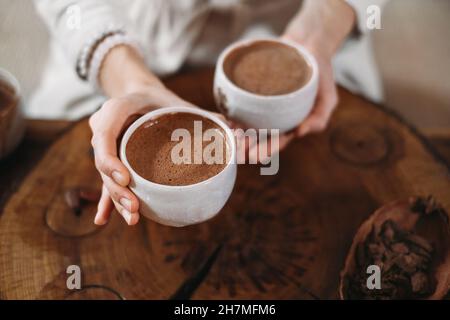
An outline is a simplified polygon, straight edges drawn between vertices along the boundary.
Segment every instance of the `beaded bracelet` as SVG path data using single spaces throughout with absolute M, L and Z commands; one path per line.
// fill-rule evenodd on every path
M 100 42 L 101 42 L 106 38 L 115 34 L 123 34 L 124 32 L 119 28 L 113 26 L 109 26 L 100 32 L 91 37 L 85 44 L 78 57 L 76 65 L 76 71 L 79 78 L 83 80 L 87 80 L 88 76 L 90 61 L 92 57 L 93 53 Z
M 124 34 L 115 34 L 107 37 L 96 47 L 90 62 L 87 79 L 98 91 L 99 89 L 98 76 L 103 62 L 106 56 L 110 50 L 117 46 L 122 45 L 127 45 L 133 47 L 142 57 L 142 53 L 136 41 L 135 41 L 130 37 Z

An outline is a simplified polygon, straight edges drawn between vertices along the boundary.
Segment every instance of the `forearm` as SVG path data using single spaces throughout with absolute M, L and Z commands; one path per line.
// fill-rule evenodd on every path
M 151 87 L 163 87 L 162 83 L 148 68 L 140 55 L 132 48 L 126 45 L 122 45 L 114 48 L 108 53 L 101 67 L 99 75 L 99 83 L 104 93 L 110 97 L 120 97 L 132 93 L 141 91 Z
M 285 31 L 285 36 L 306 46 L 315 50 L 320 50 L 322 54 L 325 54 L 331 57 L 337 50 L 348 35 L 354 28 L 356 18 L 354 10 L 343 0 L 305 0 L 302 9 L 293 19 L 289 24 Z

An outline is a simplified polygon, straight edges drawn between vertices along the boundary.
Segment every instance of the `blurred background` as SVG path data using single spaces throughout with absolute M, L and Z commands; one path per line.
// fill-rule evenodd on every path
M 450 159 L 450 42 L 447 37 L 450 29 L 450 0 L 392 0 L 384 8 L 382 19 L 382 30 L 372 31 L 371 38 L 375 51 L 376 60 L 381 72 L 385 94 L 385 105 L 395 110 L 434 142 L 437 147 Z M 17 76 L 22 86 L 25 101 L 39 82 L 41 72 L 48 56 L 48 33 L 43 23 L 37 15 L 33 6 L 26 0 L 1 0 L 0 23 L 0 64 Z

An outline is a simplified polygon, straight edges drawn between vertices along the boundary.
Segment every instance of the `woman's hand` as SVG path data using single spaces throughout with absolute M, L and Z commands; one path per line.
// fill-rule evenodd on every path
M 138 116 L 160 107 L 169 106 L 194 106 L 180 98 L 164 87 L 150 87 L 143 91 L 134 93 L 118 98 L 113 98 L 104 103 L 102 107 L 90 117 L 89 123 L 93 133 L 92 144 L 94 150 L 96 167 L 100 174 L 103 181 L 102 195 L 98 205 L 98 211 L 95 217 L 94 223 L 101 225 L 106 223 L 114 206 L 129 225 L 133 225 L 137 223 L 139 219 L 139 203 L 137 198 L 127 187 L 130 182 L 130 175 L 127 169 L 118 157 L 117 152 L 119 139 L 124 129 Z
M 157 78 L 150 73 L 143 62 L 133 49 L 126 47 L 117 47 L 107 56 L 100 74 L 100 83 L 105 93 L 112 98 L 105 102 L 100 109 L 90 117 L 89 123 L 93 133 L 92 144 L 94 151 L 96 168 L 100 173 L 103 183 L 102 192 L 94 222 L 99 225 L 107 223 L 114 206 L 129 225 L 135 225 L 139 219 L 139 203 L 137 198 L 127 187 L 130 182 L 130 174 L 117 155 L 118 141 L 124 129 L 138 116 L 158 108 L 169 106 L 185 106 L 194 107 L 193 105 L 185 101 L 166 88 Z
M 307 117 L 295 130 L 295 137 L 301 137 L 307 134 L 320 132 L 326 129 L 333 112 L 337 108 L 338 100 L 337 87 L 334 79 L 332 63 L 332 56 L 325 50 L 312 44 L 310 45 L 306 42 L 300 42 L 301 45 L 302 43 L 315 58 L 318 64 L 319 76 L 318 90 L 315 102 L 311 112 Z M 283 38 L 290 40 L 294 40 L 288 35 L 284 35 Z
M 319 81 L 317 97 L 311 112 L 303 122 L 296 128 L 289 132 L 279 135 L 278 150 L 272 150 L 272 152 L 278 152 L 287 147 L 292 140 L 307 135 L 305 134 L 316 133 L 323 131 L 327 126 L 333 112 L 335 110 L 338 103 L 338 99 L 337 88 L 334 79 L 332 66 L 331 62 L 332 58 L 330 55 L 319 48 L 313 47 L 309 47 L 304 44 L 304 45 L 314 56 L 318 64 L 319 74 Z M 258 151 L 259 143 L 258 143 L 248 147 L 248 157 L 254 161 L 262 162 L 266 159 L 258 159 Z M 287 35 L 284 35 L 282 38 L 294 40 Z M 271 157 L 269 153 L 267 157 Z
M 278 150 L 271 150 L 277 152 L 282 150 L 295 138 L 301 137 L 307 134 L 321 132 L 326 128 L 332 115 L 338 104 L 338 95 L 333 73 L 332 62 L 333 56 L 344 40 L 352 30 L 356 19 L 355 14 L 352 8 L 342 0 L 305 0 L 301 10 L 290 22 L 281 38 L 296 42 L 304 46 L 317 60 L 319 72 L 319 82 L 316 100 L 311 112 L 305 120 L 295 129 L 279 136 L 279 146 Z M 248 146 L 249 158 L 255 161 L 261 161 L 265 159 L 258 159 L 258 143 Z
M 337 88 L 334 79 L 332 64 L 332 60 L 334 55 L 344 40 L 353 29 L 356 19 L 355 13 L 351 7 L 344 1 L 340 0 L 305 0 L 302 10 L 299 13 L 289 24 L 282 37 L 300 44 L 310 51 L 317 60 L 319 71 L 319 79 L 318 92 L 315 103 L 311 112 L 307 118 L 301 123 L 295 131 L 296 136 L 300 137 L 309 133 L 313 133 L 323 131 L 327 126 L 332 114 L 338 103 L 338 99 Z
M 308 116 L 297 128 L 292 131 L 279 136 L 279 146 L 278 150 L 272 150 L 275 152 L 282 150 L 296 137 L 301 137 L 307 134 L 323 131 L 327 126 L 332 114 L 338 103 L 338 99 L 337 88 L 334 79 L 332 64 L 332 59 L 335 53 L 341 44 L 353 28 L 355 21 L 355 14 L 352 8 L 342 0 L 305 0 L 302 9 L 290 22 L 281 38 L 296 42 L 304 46 L 317 60 L 319 71 L 319 79 L 318 92 L 315 103 L 311 112 Z M 255 160 L 263 160 L 258 158 L 258 144 L 249 147 L 249 157 Z

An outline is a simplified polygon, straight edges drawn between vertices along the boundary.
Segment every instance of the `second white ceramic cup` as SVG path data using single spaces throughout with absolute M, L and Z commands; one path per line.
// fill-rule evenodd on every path
M 199 223 L 214 217 L 223 207 L 231 194 L 236 178 L 236 147 L 233 133 L 225 123 L 212 113 L 200 109 L 185 107 L 168 107 L 149 112 L 138 119 L 127 129 L 122 139 L 120 147 L 120 158 L 129 171 L 131 176 L 130 188 L 140 201 L 139 212 L 148 218 L 165 225 L 179 227 Z M 191 185 L 177 186 L 161 185 L 145 179 L 136 173 L 129 163 L 126 157 L 126 146 L 129 139 L 136 129 L 145 122 L 165 114 L 182 112 L 191 113 L 208 119 L 219 125 L 225 132 L 230 152 L 230 156 L 227 164 L 223 170 L 216 175 L 206 180 Z
M 258 129 L 279 129 L 281 134 L 294 128 L 303 121 L 310 112 L 313 106 L 317 93 L 319 72 L 316 60 L 304 47 L 292 41 L 268 38 L 261 39 L 245 40 L 234 43 L 226 48 L 221 54 L 216 65 L 214 80 L 214 94 L 217 105 L 230 117 L 238 120 L 250 127 Z M 260 41 L 268 41 L 280 43 L 291 47 L 297 50 L 301 56 L 303 56 L 312 70 L 310 79 L 304 86 L 297 90 L 287 94 L 268 96 L 252 93 L 236 86 L 225 74 L 223 64 L 230 52 L 237 48 L 251 45 Z

